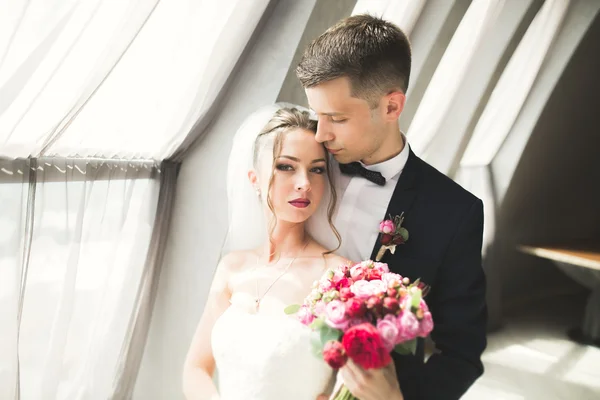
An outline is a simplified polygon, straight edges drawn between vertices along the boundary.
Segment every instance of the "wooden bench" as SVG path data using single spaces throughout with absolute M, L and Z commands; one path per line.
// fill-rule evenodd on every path
M 519 251 L 539 257 L 570 264 L 581 267 L 600 270 L 600 244 L 598 244 L 596 249 L 593 248 L 597 246 L 589 245 L 578 245 L 559 247 L 546 247 L 524 246 L 519 246 Z
M 583 344 L 600 347 L 600 239 L 592 242 L 560 246 L 533 246 L 523 245 L 517 247 L 521 252 L 561 263 L 582 268 L 574 268 L 558 267 L 569 276 L 592 290 L 587 302 L 581 327 L 570 329 L 567 335 L 574 341 Z

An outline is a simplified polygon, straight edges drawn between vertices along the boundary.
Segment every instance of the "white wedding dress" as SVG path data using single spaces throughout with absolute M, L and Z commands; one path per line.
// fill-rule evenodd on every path
M 237 306 L 231 305 L 215 323 L 212 333 L 212 347 L 218 373 L 218 389 L 222 400 L 313 400 L 326 391 L 333 371 L 324 361 L 313 354 L 310 340 L 311 330 L 292 317 L 285 315 L 277 316 L 258 314 L 251 314 Z

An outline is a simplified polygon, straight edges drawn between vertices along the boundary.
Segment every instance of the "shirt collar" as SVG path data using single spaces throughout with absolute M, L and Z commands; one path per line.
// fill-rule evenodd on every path
M 402 134 L 403 139 L 404 143 L 404 147 L 400 153 L 392 158 L 382 162 L 375 164 L 370 165 L 366 165 L 361 162 L 361 165 L 367 169 L 381 173 L 383 177 L 387 180 L 391 179 L 402 171 L 408 159 L 410 150 L 409 149 L 409 145 L 404 134 Z

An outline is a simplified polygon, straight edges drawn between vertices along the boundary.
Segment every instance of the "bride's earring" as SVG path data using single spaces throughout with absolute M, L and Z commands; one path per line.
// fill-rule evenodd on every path
M 256 193 L 259 198 L 261 194 L 260 189 L 256 189 Z

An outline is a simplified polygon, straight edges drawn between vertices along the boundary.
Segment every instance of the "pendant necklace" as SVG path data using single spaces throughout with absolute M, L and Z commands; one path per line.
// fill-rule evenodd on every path
M 258 313 L 260 306 L 260 304 L 264 297 L 278 280 L 285 275 L 293 263 L 297 258 L 305 249 L 309 242 L 307 239 L 307 243 L 304 246 L 288 264 L 282 273 L 271 283 L 263 294 L 259 296 L 259 290 L 258 275 L 256 281 L 256 289 L 255 308 L 255 312 Z M 257 256 L 255 271 L 257 270 L 260 258 L 260 256 Z

